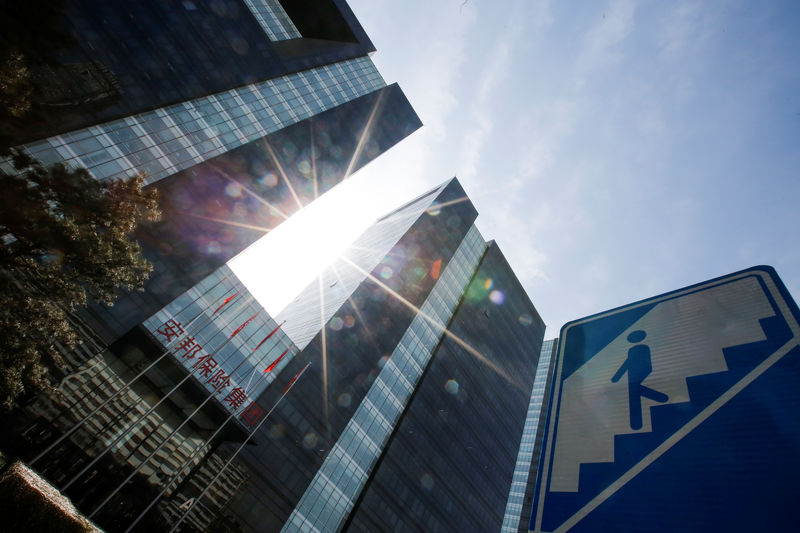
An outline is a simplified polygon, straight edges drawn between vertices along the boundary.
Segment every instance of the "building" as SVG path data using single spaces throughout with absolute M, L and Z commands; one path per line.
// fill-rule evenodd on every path
M 548 374 L 549 362 L 539 366 L 538 389 L 534 384 L 545 326 L 495 242 L 486 242 L 474 224 L 477 212 L 455 178 L 379 219 L 275 320 L 267 315 L 227 266 L 219 269 L 106 348 L 98 342 L 60 383 L 61 396 L 40 399 L 31 409 L 38 419 L 22 431 L 24 457 L 76 502 L 79 509 L 109 531 L 143 530 L 302 531 L 432 531 L 499 530 L 509 510 L 509 495 L 519 491 L 514 481 L 524 478 L 532 413 L 531 396 L 541 399 L 541 373 Z
M 544 341 L 540 354 L 523 433 L 519 448 L 516 465 L 502 526 L 501 533 L 528 533 L 528 526 L 544 434 L 544 426 L 550 399 L 550 391 L 558 342 L 557 338 Z
M 27 461 L 70 498 L 79 509 L 109 531 L 122 531 L 152 508 L 153 512 L 139 525 L 144 529 L 169 527 L 181 520 L 196 531 L 206 530 L 226 504 L 247 483 L 252 474 L 229 451 L 220 449 L 221 443 L 248 443 L 266 413 L 253 401 L 268 388 L 299 350 L 227 267 L 223 266 L 110 346 L 85 343 L 82 359 L 73 352 L 72 369 L 58 384 L 59 394 L 43 395 L 26 408 L 32 421 L 19 431 L 19 439 L 3 445 Z
M 289 376 L 311 363 L 309 370 L 256 433 L 257 446 L 245 447 L 239 457 L 252 474 L 248 484 L 228 505 L 225 515 L 245 531 L 338 531 L 430 531 L 499 530 L 504 517 L 545 326 L 495 243 L 485 241 L 473 223 L 478 213 L 454 178 L 378 220 L 277 319 L 302 350 L 286 367 Z M 256 402 L 265 410 L 275 404 L 279 391 L 268 388 Z
M 145 172 L 148 184 L 161 192 L 163 221 L 138 230 L 137 236 L 155 269 L 143 293 L 124 294 L 112 309 L 95 305 L 82 317 L 104 343 L 111 343 L 200 281 L 273 227 L 422 125 L 397 84 L 386 85 L 368 55 L 376 50 L 344 0 L 209 0 L 118 2 L 50 0 L 46 3 L 2 5 L 2 33 L 22 52 L 36 89 L 32 108 L 22 119 L 10 121 L 6 132 L 18 146 L 44 163 L 65 163 L 88 169 L 98 180 Z

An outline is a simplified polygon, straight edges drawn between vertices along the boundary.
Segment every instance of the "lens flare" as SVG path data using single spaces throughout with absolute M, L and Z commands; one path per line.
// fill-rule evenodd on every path
M 238 198 L 242 196 L 242 186 L 235 182 L 230 182 L 225 188 L 225 193 L 226 195 L 234 198 Z
M 384 291 L 390 296 L 394 298 L 426 320 L 432 327 L 441 332 L 460 346 L 466 350 L 478 360 L 494 371 L 512 385 L 521 390 L 526 389 L 519 381 L 458 336 L 448 329 L 442 326 L 434 319 L 425 313 L 418 307 L 398 293 L 345 256 L 341 256 L 343 260 L 374 282 Z
M 456 380 L 450 379 L 445 383 L 444 387 L 447 392 L 454 395 L 458 394 L 460 388 L 459 384 Z
M 267 172 L 258 180 L 261 184 L 267 187 L 271 188 L 275 187 L 278 183 L 278 177 L 276 173 L 272 172 Z
M 307 448 L 307 449 L 311 449 L 315 447 L 318 441 L 317 435 L 313 432 L 309 432 L 304 436 L 303 441 L 303 446 Z
M 348 393 L 342 393 L 338 398 L 337 402 L 339 406 L 347 408 L 350 407 L 352 399 L 350 394 Z
M 297 162 L 297 167 L 298 171 L 307 177 L 309 177 L 311 173 L 312 168 L 310 163 L 307 159 L 303 159 Z
M 489 298 L 493 303 L 497 305 L 501 305 L 504 301 L 505 297 L 503 292 L 499 290 L 494 290 L 489 294 Z

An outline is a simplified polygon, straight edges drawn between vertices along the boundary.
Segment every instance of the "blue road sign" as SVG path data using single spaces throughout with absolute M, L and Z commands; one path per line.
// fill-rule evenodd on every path
M 772 267 L 756 267 L 572 322 L 562 327 L 530 526 L 532 532 L 589 531 L 642 532 L 657 531 L 798 531 L 800 527 L 797 499 L 800 492 L 800 312 Z

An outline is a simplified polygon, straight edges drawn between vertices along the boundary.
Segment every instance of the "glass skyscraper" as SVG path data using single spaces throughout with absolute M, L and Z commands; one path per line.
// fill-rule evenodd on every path
M 82 318 L 106 344 L 114 341 L 222 265 L 276 225 L 420 127 L 421 123 L 397 84 L 386 85 L 368 55 L 376 50 L 344 0 L 207 0 L 118 2 L 49 0 L 38 6 L 19 4 L 3 8 L 4 27 L 24 57 L 36 89 L 32 108 L 23 118 L 11 120 L 6 133 L 19 148 L 45 163 L 62 163 L 85 168 L 99 180 L 145 172 L 148 185 L 161 191 L 162 221 L 138 229 L 136 236 L 155 269 L 143 293 L 125 293 L 114 307 L 93 306 Z
M 540 354 L 523 433 L 517 457 L 517 461 L 502 526 L 501 533 L 527 533 L 539 461 L 544 434 L 544 426 L 552 381 L 555 357 L 558 345 L 558 338 L 544 341 Z
M 110 531 L 121 531 L 138 519 L 142 528 L 167 528 L 182 521 L 202 532 L 214 521 L 229 499 L 239 492 L 252 475 L 230 451 L 219 449 L 222 443 L 241 445 L 253 439 L 253 433 L 268 413 L 255 401 L 279 376 L 298 351 L 278 323 L 267 314 L 227 266 L 223 266 L 105 349 L 98 345 L 81 359 L 71 359 L 71 371 L 58 383 L 58 394 L 43 396 L 26 408 L 33 417 L 14 446 L 15 451 L 70 497 L 79 509 Z
M 285 375 L 292 375 L 310 362 L 308 371 L 255 435 L 260 444 L 245 448 L 239 456 L 252 478 L 227 507 L 226 517 L 244 531 L 432 531 L 499 530 L 503 521 L 541 347 L 544 324 L 495 243 L 485 241 L 473 223 L 478 213 L 455 178 L 379 219 L 277 318 L 302 350 L 287 366 Z M 280 390 L 268 388 L 257 402 L 265 409 L 276 401 Z
M 31 109 L 21 120 L 10 119 L 4 139 L 46 164 L 59 163 L 87 169 L 97 180 L 112 179 L 143 171 L 148 187 L 159 190 L 163 220 L 137 228 L 136 236 L 155 269 L 142 292 L 123 293 L 112 308 L 95 304 L 75 318 L 84 343 L 64 354 L 69 364 L 54 396 L 39 398 L 3 437 L 10 449 L 28 461 L 47 449 L 35 465 L 85 513 L 111 531 L 123 530 L 141 515 L 137 528 L 158 530 L 180 521 L 186 529 L 220 528 L 215 520 L 254 475 L 235 458 L 235 446 L 265 442 L 253 433 L 272 406 L 255 401 L 272 390 L 271 383 L 294 359 L 298 350 L 273 318 L 268 316 L 224 264 L 273 227 L 422 126 L 398 84 L 387 85 L 368 56 L 376 50 L 344 0 L 204 0 L 116 2 L 50 0 L 2 7 L 4 37 L 22 53 L 35 87 Z M 232 300 L 218 312 L 219 298 Z
M 61 383 L 62 396 L 41 399 L 30 408 L 38 418 L 22 432 L 26 460 L 45 452 L 34 464 L 85 513 L 109 531 L 141 530 L 222 531 L 498 531 L 511 512 L 519 519 L 518 502 L 531 469 L 530 441 L 537 433 L 530 425 L 549 364 L 542 348 L 544 324 L 496 244 L 484 240 L 474 223 L 478 213 L 454 178 L 377 220 L 365 233 L 275 320 L 267 314 L 227 266 L 218 269 L 104 349 L 88 354 Z

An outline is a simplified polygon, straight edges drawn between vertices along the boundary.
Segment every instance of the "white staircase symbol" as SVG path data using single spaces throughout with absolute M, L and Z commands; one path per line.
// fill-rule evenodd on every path
M 758 320 L 776 315 L 757 280 L 749 277 L 726 284 L 659 303 L 564 381 L 561 397 L 550 490 L 554 492 L 578 492 L 581 463 L 614 462 L 614 437 L 618 435 L 652 432 L 649 407 L 690 401 L 686 378 L 728 370 L 721 349 L 766 339 Z M 661 403 L 642 397 L 642 428 L 633 431 L 630 426 L 627 374 L 615 384 L 610 380 L 625 361 L 632 344 L 626 339 L 635 330 L 646 331 L 644 342 L 651 350 L 652 372 L 641 384 L 668 395 L 668 402 Z

